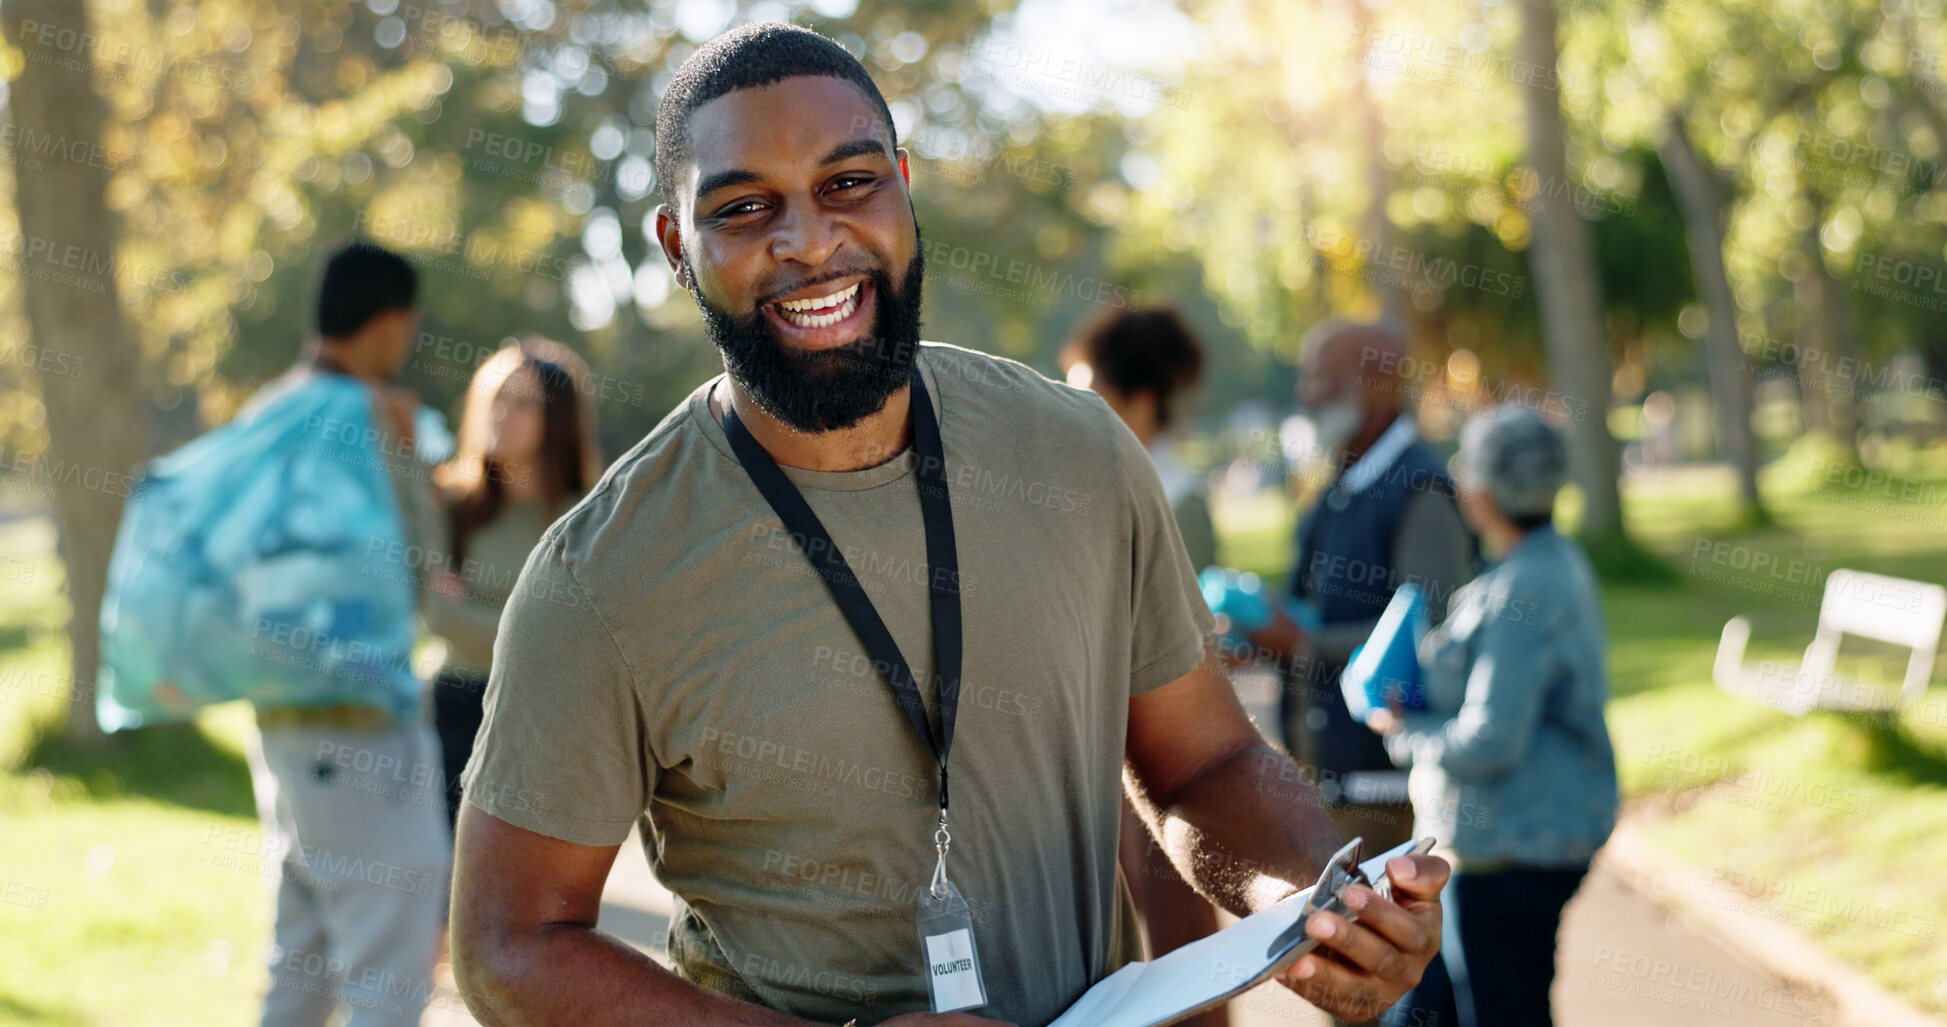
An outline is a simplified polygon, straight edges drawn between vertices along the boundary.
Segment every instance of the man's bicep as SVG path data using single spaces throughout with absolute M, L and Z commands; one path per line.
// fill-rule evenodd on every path
M 1140 784 L 1153 800 L 1162 805 L 1182 784 L 1261 742 L 1260 736 L 1242 708 L 1214 653 L 1183 677 L 1130 699 L 1125 755 Z
M 605 882 L 621 845 L 593 846 L 582 845 L 518 827 L 468 802 L 462 804 L 455 847 L 453 912 L 455 932 L 496 935 L 560 923 L 596 925 Z

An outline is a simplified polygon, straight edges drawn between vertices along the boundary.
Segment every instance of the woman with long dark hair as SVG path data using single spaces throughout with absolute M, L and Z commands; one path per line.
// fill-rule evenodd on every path
M 433 686 L 435 725 L 442 746 L 449 824 L 456 821 L 460 798 L 460 779 L 482 719 L 484 694 L 500 615 L 528 555 L 547 527 L 592 488 L 602 469 L 592 406 L 584 403 L 580 387 L 589 378 L 585 362 L 565 345 L 530 335 L 509 340 L 478 367 L 466 395 L 454 457 L 435 471 L 434 480 L 446 504 L 449 561 L 435 577 L 435 596 L 426 607 L 428 628 L 445 641 L 445 654 Z

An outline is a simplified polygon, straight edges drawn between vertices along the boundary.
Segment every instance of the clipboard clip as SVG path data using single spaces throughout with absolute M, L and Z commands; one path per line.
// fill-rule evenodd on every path
M 1305 930 L 1308 919 L 1317 912 L 1333 912 L 1350 922 L 1356 921 L 1359 912 L 1344 904 L 1345 891 L 1355 884 L 1364 884 L 1383 898 L 1391 899 L 1391 878 L 1382 874 L 1379 881 L 1373 882 L 1360 867 L 1363 837 L 1355 837 L 1332 856 L 1326 863 L 1317 881 L 1310 890 L 1294 923 L 1275 938 L 1266 951 L 1266 958 L 1276 960 L 1287 954 L 1296 946 L 1313 941 Z M 1424 854 L 1432 848 L 1434 838 L 1421 838 L 1406 855 Z

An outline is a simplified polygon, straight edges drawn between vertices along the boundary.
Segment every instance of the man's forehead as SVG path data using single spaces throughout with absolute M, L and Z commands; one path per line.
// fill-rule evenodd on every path
M 735 90 L 698 107 L 689 121 L 692 184 L 721 171 L 741 170 L 765 174 L 814 167 L 836 146 L 859 139 L 877 140 L 890 154 L 895 146 L 877 106 L 853 83 L 831 76 L 794 76 L 766 86 Z

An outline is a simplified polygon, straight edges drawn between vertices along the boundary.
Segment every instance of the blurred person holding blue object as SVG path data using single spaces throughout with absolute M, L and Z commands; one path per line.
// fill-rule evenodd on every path
M 1289 672 L 1280 700 L 1280 716 L 1288 747 L 1300 764 L 1316 768 L 1319 792 L 1332 806 L 1333 821 L 1347 837 L 1363 836 L 1371 847 L 1385 849 L 1409 840 L 1411 824 L 1404 774 L 1394 769 L 1378 739 L 1350 715 L 1338 682 L 1355 649 L 1366 642 L 1401 584 L 1416 584 L 1425 592 L 1431 622 L 1444 618 L 1448 597 L 1470 574 L 1477 550 L 1457 510 L 1444 462 L 1421 436 L 1415 419 L 1403 404 L 1406 343 L 1386 325 L 1328 320 L 1314 327 L 1302 343 L 1299 396 L 1304 412 L 1287 427 L 1284 445 L 1303 475 L 1325 470 L 1330 482 L 1299 523 L 1296 563 L 1281 601 L 1268 603 L 1270 622 L 1247 634 L 1252 645 L 1277 656 Z
M 1160 308 L 1140 310 L 1105 310 L 1081 323 L 1062 355 L 1067 382 L 1099 394 L 1149 452 L 1194 569 L 1212 568 L 1217 562 L 1217 541 L 1203 476 L 1186 467 L 1174 452 L 1172 430 L 1179 422 L 1183 401 L 1201 379 L 1204 350 L 1174 309 Z M 1185 881 L 1125 797 L 1118 856 L 1147 939 L 1148 955 L 1152 959 L 1211 934 L 1217 927 L 1215 908 Z M 1222 1027 L 1230 1021 L 1222 1006 L 1183 1021 L 1192 1027 Z
M 445 643 L 432 691 L 434 722 L 442 749 L 449 828 L 456 822 L 461 794 L 461 777 L 483 717 L 483 699 L 501 614 L 527 557 L 549 525 L 591 489 L 602 472 L 593 405 L 585 402 L 581 390 L 590 372 L 579 355 L 555 340 L 531 336 L 509 340 L 478 367 L 465 396 L 456 455 L 437 469 L 433 478 L 445 502 L 447 551 L 423 610 L 428 629 Z
M 248 752 L 267 853 L 282 856 L 276 879 L 275 939 L 262 1018 L 265 1027 L 326 1024 L 341 1003 L 348 1008 L 350 1027 L 416 1024 L 428 998 L 451 851 L 449 832 L 441 831 L 440 758 L 420 688 L 405 703 L 303 700 L 255 702 L 260 737 Z M 298 365 L 253 397 L 240 421 L 317 389 L 344 389 L 348 379 L 370 391 L 374 412 L 360 459 L 383 466 L 393 495 L 364 494 L 374 521 L 401 522 L 402 540 L 370 539 L 388 579 L 371 581 L 373 591 L 407 580 L 415 590 L 424 585 L 423 557 L 437 540 L 437 508 L 417 443 L 427 430 L 416 395 L 392 384 L 411 351 L 422 315 L 417 303 L 417 273 L 402 257 L 367 243 L 354 243 L 329 258 L 318 295 L 318 337 L 308 342 Z M 302 640 L 294 628 L 288 658 L 302 661 L 314 649 L 340 647 L 332 633 L 357 627 L 338 622 Z M 332 500 L 341 507 L 362 498 L 341 494 Z M 320 422 L 311 432 L 334 432 L 334 425 Z M 413 630 L 409 607 L 403 631 Z
M 1456 869 L 1444 895 L 1444 942 L 1420 985 L 1397 1005 L 1386 1022 L 1533 1027 L 1551 1023 L 1549 1000 L 1560 916 L 1616 822 L 1618 788 L 1614 754 L 1603 716 L 1608 693 L 1597 582 L 1582 550 L 1551 527 L 1554 497 L 1568 474 L 1563 438 L 1537 413 L 1510 403 L 1475 416 L 1464 428 L 1454 465 L 1461 513 L 1497 558 L 1478 578 L 1454 594 L 1446 621 L 1427 635 L 1419 650 L 1427 710 L 1373 709 L 1366 720 L 1399 766 L 1410 768 L 1417 832 L 1441 838 Z

